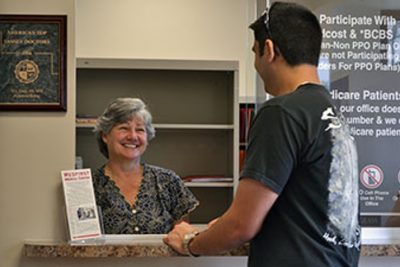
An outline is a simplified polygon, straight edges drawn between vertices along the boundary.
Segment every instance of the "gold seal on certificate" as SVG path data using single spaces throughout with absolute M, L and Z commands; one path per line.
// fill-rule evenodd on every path
M 37 79 L 39 75 L 39 68 L 37 64 L 34 61 L 30 60 L 23 60 L 19 62 L 18 63 L 15 68 L 15 75 L 18 81 L 25 84 L 29 84 L 32 83 L 37 80 Z

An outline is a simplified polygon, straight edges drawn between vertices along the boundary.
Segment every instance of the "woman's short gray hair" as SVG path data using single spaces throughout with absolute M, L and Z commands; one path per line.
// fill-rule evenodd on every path
M 102 134 L 108 134 L 111 130 L 116 124 L 124 123 L 134 118 L 138 118 L 142 120 L 145 126 L 148 141 L 155 137 L 155 130 L 152 124 L 152 116 L 147 109 L 145 103 L 141 99 L 135 98 L 117 98 L 109 104 L 101 116 L 97 120 L 96 125 L 94 130 L 98 144 L 100 152 L 108 159 L 108 150 L 107 146 L 103 141 Z

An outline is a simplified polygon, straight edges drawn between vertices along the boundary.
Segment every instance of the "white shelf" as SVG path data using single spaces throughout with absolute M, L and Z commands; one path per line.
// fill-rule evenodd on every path
M 86 128 L 93 129 L 95 126 L 95 124 L 83 123 L 76 123 L 76 128 Z
M 229 125 L 223 124 L 154 124 L 153 126 L 157 129 L 206 129 L 227 130 L 234 129 L 234 125 L 227 124 Z
M 185 185 L 189 187 L 233 187 L 233 182 L 185 182 Z
M 217 130 L 232 130 L 234 129 L 234 125 L 226 124 L 153 124 L 153 126 L 157 129 L 177 129 L 198 130 L 203 130 L 201 129 L 210 130 L 214 129 Z M 94 128 L 96 124 L 86 123 L 76 123 L 76 128 Z
M 139 59 L 117 58 L 77 58 L 76 63 L 77 68 L 104 69 L 148 69 L 171 70 L 204 70 L 227 71 L 235 71 L 239 69 L 239 65 L 237 61 L 223 60 L 174 60 L 152 59 Z

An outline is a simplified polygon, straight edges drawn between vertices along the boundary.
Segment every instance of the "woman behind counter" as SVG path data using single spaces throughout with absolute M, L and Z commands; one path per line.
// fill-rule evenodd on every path
M 149 142 L 155 135 L 155 130 L 152 124 L 152 117 L 145 105 L 139 98 L 118 98 L 109 104 L 104 112 L 96 122 L 95 132 L 100 151 L 109 161 L 94 173 L 93 180 L 97 205 L 101 207 L 105 234 L 164 234 L 170 231 L 174 225 L 196 208 L 198 202 L 189 189 L 185 187 L 179 176 L 170 170 L 147 164 L 141 162 L 141 157 L 145 151 Z

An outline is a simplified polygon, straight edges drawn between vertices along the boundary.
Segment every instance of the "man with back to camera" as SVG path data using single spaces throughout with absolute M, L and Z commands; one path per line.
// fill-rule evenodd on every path
M 169 245 L 179 253 L 192 256 L 207 255 L 214 255 L 234 248 L 250 241 L 248 266 L 335 266 L 358 266 L 360 251 L 360 227 L 358 221 L 358 168 L 356 147 L 347 126 L 337 112 L 330 98 L 329 92 L 320 84 L 317 69 L 322 39 L 321 27 L 315 15 L 302 6 L 292 3 L 276 2 L 257 20 L 249 26 L 254 32 L 255 39 L 253 49 L 255 56 L 255 67 L 264 82 L 265 91 L 275 97 L 265 102 L 258 111 L 252 123 L 244 167 L 240 175 L 240 180 L 234 201 L 226 213 L 222 216 L 206 230 L 200 233 L 192 226 L 186 223 L 177 224 L 164 240 Z

